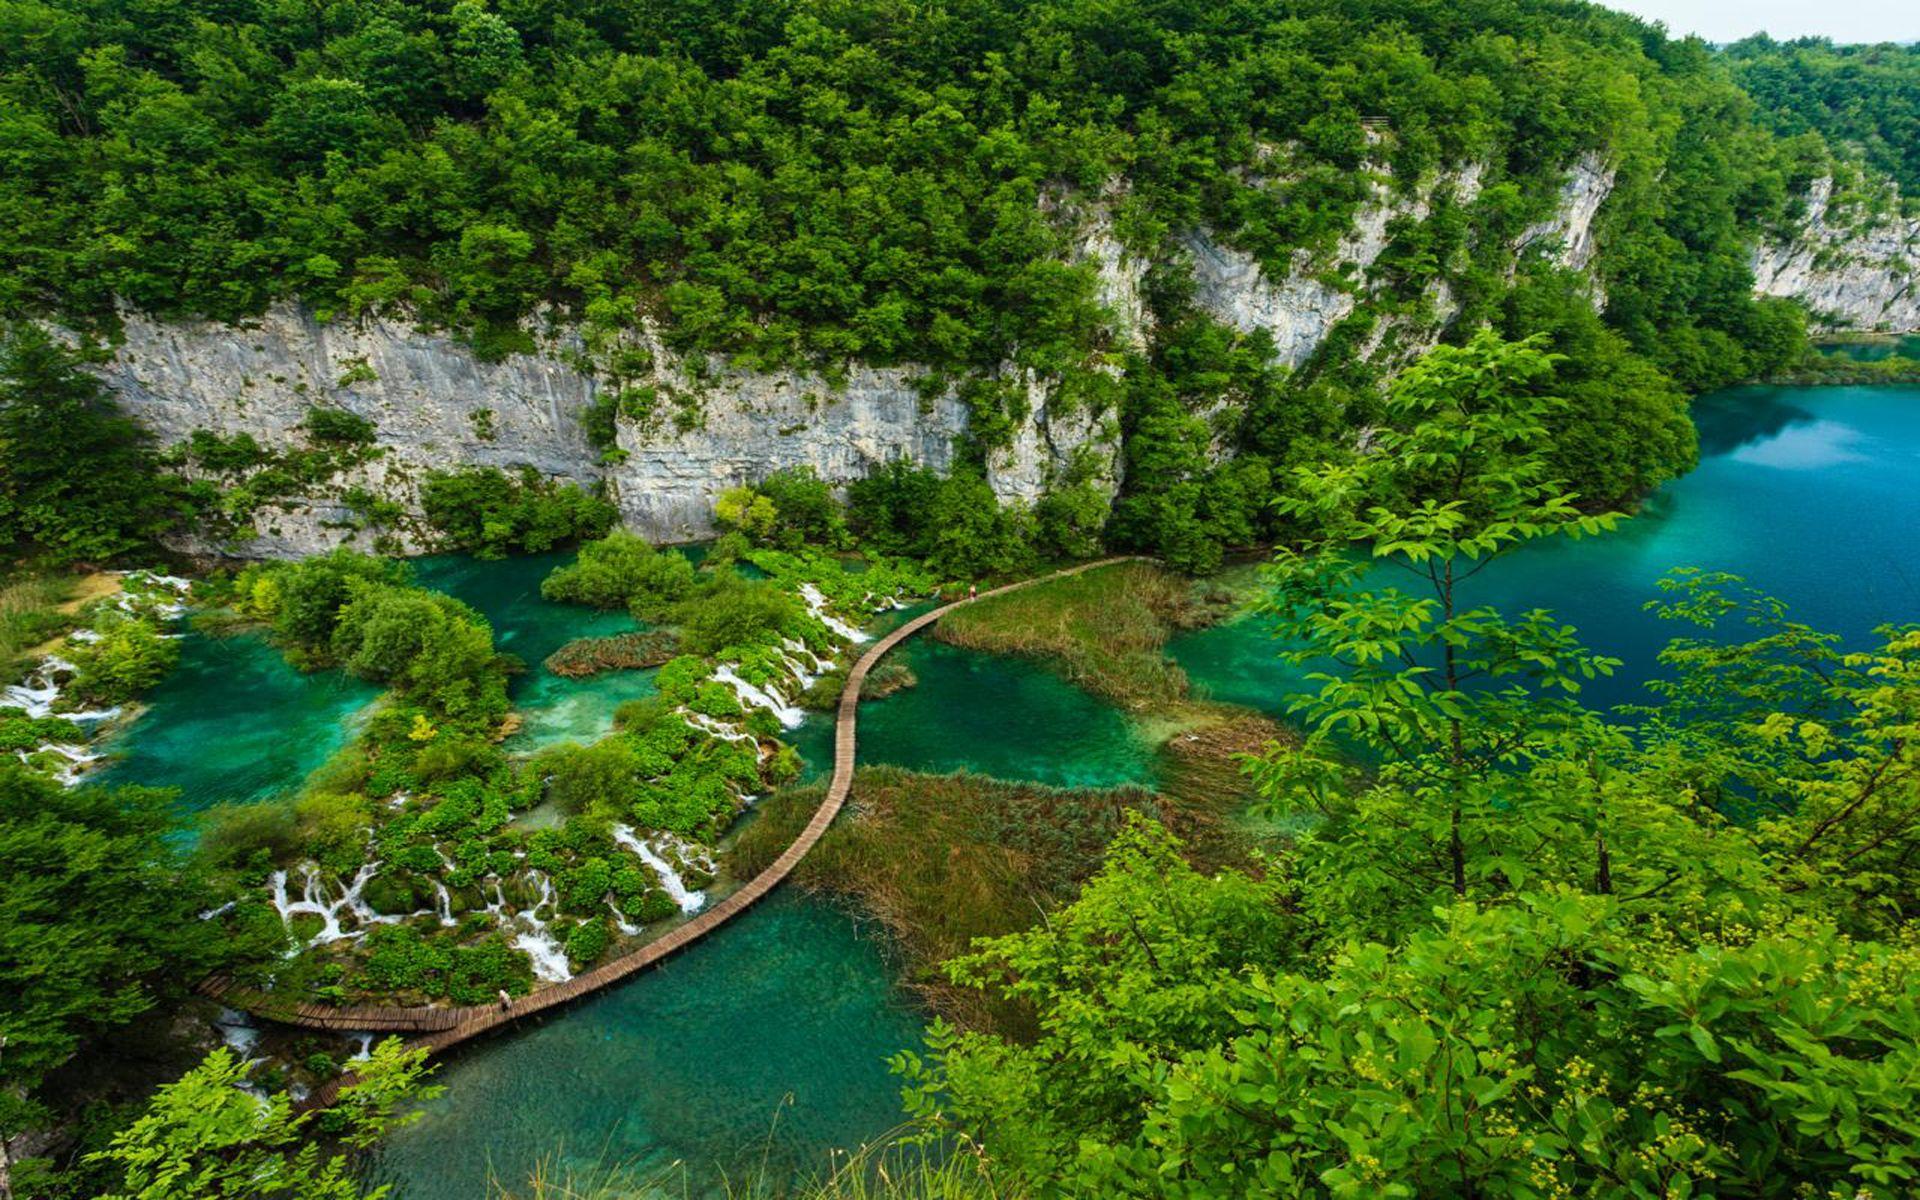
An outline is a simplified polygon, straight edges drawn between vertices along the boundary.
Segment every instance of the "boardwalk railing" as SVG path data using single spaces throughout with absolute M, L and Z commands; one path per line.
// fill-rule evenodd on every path
M 434 1007 L 351 1007 L 291 1003 L 218 977 L 202 984 L 202 994 L 264 1018 L 301 1027 L 335 1031 L 368 1031 L 416 1034 L 409 1045 L 435 1052 L 522 1018 L 564 1005 L 641 971 L 712 932 L 765 896 L 787 877 L 827 831 L 849 796 L 855 771 L 857 713 L 862 686 L 870 670 L 895 647 L 972 599 L 961 599 L 936 608 L 901 625 L 868 648 L 851 669 L 838 701 L 834 765 L 826 796 L 804 829 L 781 855 L 746 884 L 694 918 L 654 940 L 596 968 L 516 1000 L 509 1006 Z M 1125 555 L 1092 562 L 987 590 L 976 598 L 986 599 L 1044 582 L 1135 559 Z M 331 1103 L 346 1078 L 323 1087 L 308 1100 L 310 1105 Z

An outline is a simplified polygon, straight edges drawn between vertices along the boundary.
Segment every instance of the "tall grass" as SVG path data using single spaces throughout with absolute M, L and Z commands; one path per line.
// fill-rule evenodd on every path
M 1197 861 L 1217 865 L 1242 861 L 1245 840 L 1225 815 L 1240 803 L 1237 789 L 1213 795 L 1162 797 L 1142 788 L 1062 789 L 964 774 L 932 776 L 890 767 L 869 767 L 856 774 L 851 808 L 802 862 L 795 877 L 803 886 L 847 897 L 883 924 L 903 961 L 905 981 L 944 1016 L 963 1025 L 1019 1036 L 1033 1033 L 1032 1016 L 1024 1006 L 949 985 L 938 965 L 968 949 L 974 939 L 1025 930 L 1072 897 L 1095 870 L 1128 811 L 1141 811 L 1165 823 L 1186 840 Z M 760 804 L 760 814 L 728 851 L 730 868 L 742 878 L 761 868 L 786 848 L 819 804 L 820 788 L 778 793 Z
M 71 581 L 63 577 L 32 576 L 15 579 L 0 585 L 0 683 L 15 682 L 29 665 L 26 652 L 72 627 L 73 619 L 59 608 L 71 590 Z
M 725 1181 L 720 1188 L 695 1190 L 683 1163 L 640 1175 L 606 1163 L 577 1168 L 562 1166 L 552 1157 L 536 1163 L 524 1181 L 513 1184 L 491 1177 L 485 1200 L 841 1200 L 1023 1200 L 1026 1192 L 996 1182 L 986 1158 L 972 1147 L 930 1149 L 898 1130 L 851 1154 L 836 1152 L 828 1170 L 800 1181 L 775 1180 L 764 1169 L 741 1181 Z
M 935 632 L 941 640 L 972 649 L 1026 655 L 1047 660 L 1081 688 L 1135 709 L 1184 699 L 1189 691 L 1185 673 L 1164 654 L 1165 643 L 1175 630 L 1201 622 L 1192 582 L 1150 563 L 1124 563 L 1057 579 L 966 606 L 943 618 Z

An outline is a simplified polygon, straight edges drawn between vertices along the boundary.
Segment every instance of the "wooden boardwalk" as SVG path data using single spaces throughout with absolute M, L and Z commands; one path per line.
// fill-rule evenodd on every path
M 409 1045 L 435 1052 L 528 1016 L 562 1006 L 646 969 L 712 932 L 768 894 L 789 875 L 826 832 L 850 794 L 855 770 L 857 716 L 861 690 L 867 674 L 892 649 L 970 600 L 962 598 L 910 620 L 871 645 L 850 670 L 837 707 L 834 765 L 826 796 L 804 829 L 778 858 L 735 892 L 661 937 L 571 979 L 516 999 L 508 1009 L 493 1005 L 461 1007 L 352 1007 L 291 1003 L 218 977 L 205 982 L 200 991 L 214 999 L 272 1021 L 313 1029 L 415 1034 Z M 977 598 L 986 599 L 1047 581 L 1134 559 L 1131 555 L 1092 562 L 988 590 Z M 308 1104 L 330 1104 L 344 1079 L 320 1089 Z

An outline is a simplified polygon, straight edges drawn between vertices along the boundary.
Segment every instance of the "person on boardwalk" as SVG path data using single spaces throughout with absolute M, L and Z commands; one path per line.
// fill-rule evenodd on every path
M 970 582 L 969 586 L 968 599 L 971 600 L 977 599 L 978 591 L 977 582 Z
M 510 1010 L 512 1006 L 512 997 L 506 989 L 502 988 L 498 990 L 498 998 L 501 1010 L 506 1011 Z

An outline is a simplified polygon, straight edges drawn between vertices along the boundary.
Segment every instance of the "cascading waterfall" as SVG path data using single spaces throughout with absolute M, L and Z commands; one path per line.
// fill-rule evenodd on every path
M 758 707 L 772 712 L 784 728 L 796 728 L 804 719 L 804 711 L 788 702 L 771 688 L 761 688 L 741 678 L 736 672 L 733 664 L 722 664 L 711 678 L 732 688 L 743 706 Z
M 704 714 L 683 708 L 678 713 L 687 724 L 718 739 L 731 742 L 749 744 L 758 747 L 758 739 L 751 734 L 721 722 Z
M 29 718 L 43 719 L 54 715 L 54 705 L 60 694 L 60 687 L 53 677 L 62 671 L 70 675 L 77 670 L 73 663 L 49 654 L 20 684 L 10 685 L 0 692 L 0 704 L 22 709 Z
M 869 636 L 863 631 L 831 615 L 827 610 L 827 600 L 814 583 L 808 581 L 800 585 L 800 593 L 811 614 L 834 634 L 850 642 L 859 643 L 869 640 Z
M 270 878 L 271 901 L 291 933 L 293 917 L 302 913 L 320 917 L 323 928 L 305 944 L 313 946 L 362 937 L 372 925 L 397 923 L 405 918 L 376 913 L 362 897 L 363 889 L 379 870 L 380 862 L 371 861 L 362 865 L 339 897 L 329 897 L 326 880 L 315 864 L 302 864 L 302 894 L 299 900 L 289 899 L 287 870 L 276 870 Z M 342 925 L 342 915 L 352 917 L 359 925 L 350 931 Z
M 444 884 L 440 880 L 435 880 L 436 904 L 437 913 L 440 923 L 444 927 L 452 927 L 458 924 L 452 913 L 450 895 Z
M 632 827 L 617 824 L 612 831 L 615 841 L 632 852 L 659 877 L 664 891 L 683 913 L 690 915 L 699 911 L 706 903 L 705 893 L 688 887 L 679 873 L 654 844 L 640 838 Z M 711 860 L 700 861 L 703 857 L 692 846 L 668 833 L 655 834 L 653 841 L 665 842 L 683 861 L 699 863 L 703 869 L 711 870 Z
M 534 871 L 528 874 L 539 884 L 540 895 L 532 907 L 515 913 L 515 919 L 526 927 L 515 938 L 511 944 L 528 955 L 535 977 L 543 982 L 556 983 L 566 982 L 572 978 L 571 966 L 563 948 L 550 931 L 546 920 L 539 915 L 541 909 L 550 906 L 558 909 L 550 878 L 543 872 Z
M 262 1031 L 254 1025 L 250 1015 L 235 1009 L 222 1007 L 213 1023 L 223 1043 L 234 1052 L 235 1057 L 244 1062 L 252 1060 L 254 1051 L 262 1038 Z

